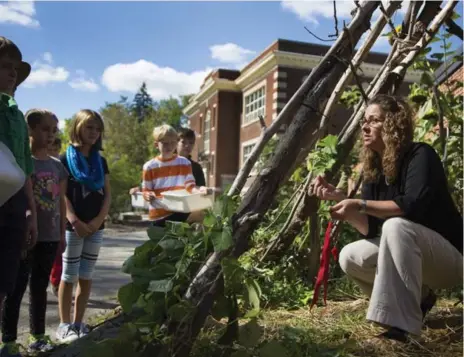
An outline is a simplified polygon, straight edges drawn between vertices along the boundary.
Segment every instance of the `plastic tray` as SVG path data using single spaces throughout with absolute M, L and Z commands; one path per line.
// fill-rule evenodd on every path
M 131 203 L 132 207 L 136 208 L 140 208 L 148 210 L 149 208 L 149 202 L 145 201 L 143 197 L 142 192 L 136 192 L 135 194 L 131 195 Z
M 213 200 L 212 196 L 207 196 L 200 194 L 191 194 L 185 190 L 178 190 L 174 191 L 168 191 L 161 194 L 163 196 L 161 200 L 161 204 L 168 210 L 175 212 L 180 212 L 187 213 L 204 210 L 213 206 Z

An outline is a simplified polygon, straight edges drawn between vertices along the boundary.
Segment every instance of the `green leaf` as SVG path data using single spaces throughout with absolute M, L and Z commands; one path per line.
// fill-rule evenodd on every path
M 222 231 L 213 231 L 211 237 L 213 245 L 215 252 L 218 252 L 226 250 L 230 247 L 231 247 L 233 243 L 232 236 L 232 232 L 230 228 L 231 227 L 225 226 Z
M 173 286 L 173 282 L 172 279 L 165 279 L 161 280 L 156 280 L 150 281 L 149 285 L 148 290 L 152 292 L 159 292 L 166 293 L 172 290 Z
M 262 327 L 258 324 L 256 319 L 252 319 L 246 324 L 239 327 L 239 343 L 243 346 L 251 348 L 257 345 L 261 336 L 263 331 Z
M 239 351 L 235 351 L 229 356 L 232 357 L 252 357 L 252 355 L 250 355 L 247 351 L 243 350 L 237 350 Z
M 443 59 L 444 55 L 444 53 L 435 53 L 430 56 L 430 57 L 440 61 Z
M 228 317 L 229 311 L 229 304 L 228 299 L 223 295 L 219 295 L 221 296 L 217 297 L 211 310 L 211 315 L 212 315 L 214 319 L 219 320 L 223 318 Z
M 118 300 L 124 312 L 129 313 L 132 311 L 133 306 L 139 298 L 141 293 L 142 293 L 141 288 L 137 285 L 131 282 L 131 283 L 125 285 L 121 287 L 118 291 Z
M 185 319 L 188 319 L 195 311 L 195 307 L 190 304 L 186 301 L 184 301 L 184 300 L 180 302 L 171 306 L 168 310 L 168 315 L 172 320 L 177 321 L 181 321 Z
M 184 243 L 181 241 L 177 239 L 171 239 L 165 239 L 159 242 L 158 245 L 166 251 L 172 251 L 183 248 L 184 247 Z
M 149 228 L 148 228 L 147 232 L 149 237 L 151 241 L 158 242 L 162 240 L 165 237 L 166 233 L 164 228 L 160 227 L 153 226 Z
M 247 292 L 246 299 L 248 303 L 252 308 L 252 311 L 251 316 L 247 314 L 248 315 L 244 317 L 255 317 L 258 313 L 259 315 L 260 307 L 260 294 L 261 292 L 258 284 L 254 279 L 248 278 L 247 278 L 245 283 L 246 285 Z
M 215 216 L 211 213 L 207 214 L 203 222 L 203 225 L 210 228 L 214 226 L 216 224 L 216 220 Z
M 262 357 L 284 357 L 288 356 L 286 348 L 280 343 L 276 341 L 270 341 L 261 347 L 259 356 Z
M 134 256 L 129 256 L 124 262 L 122 266 L 121 271 L 126 274 L 131 274 L 132 271 L 135 265 L 134 260 Z
M 223 271 L 225 284 L 226 288 L 230 291 L 235 292 L 239 291 L 242 286 L 245 271 L 240 265 L 236 259 L 226 257 L 221 261 Z
M 429 73 L 425 72 L 423 72 L 421 76 L 421 82 L 427 85 L 428 86 L 432 87 L 434 84 L 434 82 L 432 78 Z

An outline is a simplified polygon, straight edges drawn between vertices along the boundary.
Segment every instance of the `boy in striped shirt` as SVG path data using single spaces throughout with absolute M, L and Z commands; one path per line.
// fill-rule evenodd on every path
M 167 220 L 170 221 L 182 222 L 187 220 L 189 213 L 172 212 L 165 209 L 158 200 L 163 192 L 184 189 L 191 193 L 198 193 L 207 194 L 206 187 L 196 188 L 190 161 L 186 158 L 175 154 L 178 141 L 178 135 L 175 129 L 167 124 L 154 128 L 153 137 L 156 145 L 160 152 L 160 155 L 145 163 L 143 167 L 143 173 L 142 190 L 144 199 L 150 203 L 149 208 L 149 218 L 153 221 L 153 225 L 164 227 Z

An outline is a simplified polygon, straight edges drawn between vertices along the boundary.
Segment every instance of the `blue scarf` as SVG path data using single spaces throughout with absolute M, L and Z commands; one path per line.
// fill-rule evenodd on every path
M 89 160 L 89 164 L 82 153 L 71 144 L 67 149 L 66 156 L 71 175 L 81 184 L 91 191 L 98 191 L 104 187 L 104 171 L 101 157 L 98 150 L 91 150 Z

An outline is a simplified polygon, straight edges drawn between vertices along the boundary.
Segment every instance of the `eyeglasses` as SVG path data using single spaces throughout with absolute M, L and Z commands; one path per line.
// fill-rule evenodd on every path
M 362 128 L 365 124 L 366 125 L 372 128 L 376 128 L 380 127 L 383 123 L 383 120 L 374 118 L 369 120 L 364 119 L 360 121 L 360 125 Z

